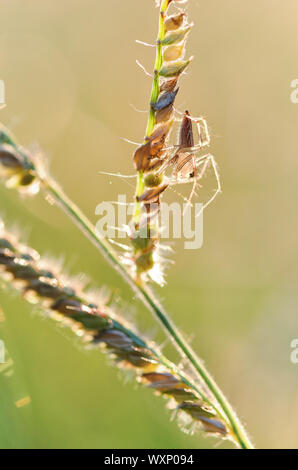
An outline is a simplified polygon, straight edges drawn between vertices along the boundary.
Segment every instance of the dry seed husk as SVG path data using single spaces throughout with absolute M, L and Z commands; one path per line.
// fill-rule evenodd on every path
M 0 251 L 0 265 L 6 266 L 7 267 L 11 265 L 14 261 L 15 259 L 15 255 L 13 252 L 6 248 L 1 248 Z
M 146 138 L 146 142 L 136 149 L 133 159 L 136 170 L 139 171 L 148 171 L 150 168 L 150 160 L 155 157 L 159 157 L 163 154 L 162 150 L 164 146 L 165 140 L 170 128 L 171 122 L 167 122 L 160 125 L 156 126 L 151 135 Z
M 183 402 L 187 400 L 196 400 L 196 396 L 194 394 L 190 389 L 186 388 L 173 388 L 175 389 L 163 390 L 163 394 L 168 395 L 170 395 L 179 403 Z
M 150 160 L 147 169 L 147 171 L 152 171 L 158 169 L 162 164 L 162 160 L 159 158 L 152 158 L 152 160 Z
M 148 139 L 150 142 L 150 153 L 152 157 L 160 157 L 163 155 L 164 151 L 164 145 L 172 123 L 173 122 L 169 121 L 168 122 L 157 125 Z
M 155 388 L 160 390 L 164 389 L 167 390 L 171 388 L 178 388 L 179 384 L 180 384 L 182 388 L 185 387 L 174 375 L 168 372 L 153 372 L 149 373 L 146 373 L 142 374 L 142 377 L 143 381 L 147 382 L 149 387 L 151 388 Z
M 178 81 L 178 77 L 174 77 L 174 78 L 167 79 L 163 79 L 160 85 L 160 92 L 164 92 L 173 91 L 175 88 Z
M 191 59 L 183 60 L 179 60 L 177 61 L 164 63 L 160 71 L 160 75 L 164 77 L 173 77 L 178 75 L 182 73 L 190 63 L 192 59 L 190 58 Z
M 15 171 L 19 171 L 23 169 L 24 165 L 23 159 L 22 158 L 15 149 L 14 147 L 8 144 L 4 144 L 0 146 L 0 163 L 4 168 Z
M 166 32 L 176 30 L 181 27 L 185 17 L 186 16 L 185 13 L 179 13 L 181 14 L 171 16 L 166 19 L 164 24 Z
M 170 129 L 170 127 L 172 123 L 170 122 L 160 125 L 155 127 L 151 135 L 147 138 L 151 143 L 152 144 L 158 143 L 165 140 L 166 137 Z
M 27 292 L 32 291 L 41 296 L 46 298 L 53 299 L 57 299 L 66 295 L 73 296 L 75 292 L 71 289 L 66 287 L 61 284 L 55 279 L 50 279 L 43 277 L 37 279 L 33 279 L 30 283 L 30 285 L 26 286 L 25 291 Z
M 165 92 L 160 95 L 158 100 L 155 104 L 154 102 L 151 106 L 155 111 L 159 111 L 167 107 L 173 103 L 177 94 L 179 90 L 179 88 L 176 89 L 176 90 L 169 92 Z
M 205 407 L 200 403 L 189 402 L 188 401 L 181 403 L 178 407 L 179 409 L 184 411 L 188 414 L 194 419 L 201 422 L 205 430 L 209 429 L 208 432 L 224 435 L 228 433 L 227 429 L 225 425 L 222 421 L 217 418 L 213 411 Z
M 187 26 L 189 27 L 179 29 L 179 30 L 174 31 L 167 33 L 164 39 L 160 40 L 160 44 L 163 46 L 167 46 L 180 43 L 182 41 L 183 41 L 186 36 L 190 31 L 192 26 Z
M 184 56 L 185 52 L 185 44 L 184 42 L 179 45 L 175 45 L 169 46 L 164 49 L 163 55 L 163 59 L 165 62 L 174 61 L 180 59 Z
M 150 152 L 150 146 L 151 144 L 149 140 L 147 143 L 143 144 L 135 150 L 134 157 L 133 156 L 134 165 L 137 171 L 146 171 L 148 167 L 150 159 L 152 158 Z
M 172 119 L 174 110 L 173 104 L 170 104 L 170 105 L 156 112 L 155 116 L 155 120 L 156 124 L 160 124 L 161 123 L 166 122 L 171 119 Z
M 165 184 L 158 187 L 153 188 L 145 191 L 142 195 L 137 197 L 137 200 L 141 202 L 153 202 L 157 201 L 160 195 L 168 186 L 169 185 Z

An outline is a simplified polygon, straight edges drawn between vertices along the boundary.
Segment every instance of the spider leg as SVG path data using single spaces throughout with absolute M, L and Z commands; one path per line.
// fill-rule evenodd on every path
M 211 163 L 217 183 L 217 187 L 214 193 L 208 201 L 202 206 L 200 210 L 196 215 L 196 217 L 199 217 L 204 210 L 205 209 L 214 201 L 217 196 L 221 191 L 221 183 L 218 169 L 217 164 L 213 155 L 209 154 L 207 157 L 209 163 L 210 162 Z M 205 164 L 204 166 L 203 164 L 203 170 L 204 168 Z
M 202 164 L 202 167 L 200 171 L 197 175 L 197 178 L 200 179 L 202 178 L 206 171 L 210 162 L 210 154 L 207 154 L 197 160 L 196 163 L 196 170 L 198 171 L 199 168 Z
M 167 154 L 163 160 L 162 164 L 158 170 L 157 173 L 157 175 L 159 175 L 164 172 L 164 170 L 170 166 L 171 165 L 175 164 L 177 159 L 178 155 L 177 149 L 173 147 L 170 148 L 172 149 L 174 148 L 174 152 Z
M 206 119 L 202 117 L 200 117 L 195 120 L 197 127 L 199 138 L 199 144 L 201 145 L 201 149 L 203 147 L 209 146 L 210 144 L 210 140 L 211 140 Z
M 191 204 L 192 199 L 195 193 L 195 191 L 197 183 L 197 171 L 195 157 L 196 156 L 192 155 L 193 173 L 193 177 L 192 175 L 193 180 L 193 184 L 192 189 L 186 204 L 183 211 L 183 214 L 184 216 L 187 209 Z
M 184 215 L 188 207 L 191 203 L 191 201 L 193 197 L 196 193 L 195 191 L 198 184 L 198 180 L 202 178 L 206 171 L 208 167 L 209 161 L 209 154 L 208 154 L 201 157 L 197 160 L 195 158 L 193 154 L 192 158 L 193 156 L 193 172 L 191 176 L 193 180 L 193 186 L 189 197 L 186 205 L 183 213 Z M 200 172 L 198 174 L 198 169 L 201 164 L 203 164 L 203 166 Z
M 194 155 L 192 154 L 188 154 L 182 153 L 177 155 L 178 157 L 178 159 L 176 167 L 173 173 L 177 178 L 179 174 L 181 175 L 184 168 L 187 175 L 187 171 L 190 161 L 194 162 L 193 161 Z

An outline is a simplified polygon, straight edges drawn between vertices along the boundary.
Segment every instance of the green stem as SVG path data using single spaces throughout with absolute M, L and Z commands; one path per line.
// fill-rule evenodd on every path
M 207 386 L 220 405 L 228 420 L 228 424 L 236 440 L 241 448 L 246 449 L 252 449 L 253 447 L 245 430 L 232 407 L 223 393 L 215 381 L 191 347 L 190 347 L 182 336 L 177 328 L 160 305 L 158 304 L 151 291 L 147 288 L 140 286 L 140 289 L 147 303 L 158 317 L 160 321 L 179 349 L 189 360 L 193 367 Z
M 192 381 L 189 377 L 179 371 L 175 364 L 168 360 L 158 349 L 154 349 L 152 346 L 145 342 L 130 329 L 129 329 L 112 316 L 111 318 L 113 322 L 113 327 L 122 332 L 126 335 L 133 340 L 133 342 L 143 348 L 148 349 L 152 353 L 156 360 L 168 370 L 180 379 L 182 383 L 183 383 L 193 391 L 195 396 L 197 393 L 197 398 L 202 398 L 206 404 L 210 405 L 218 415 L 220 417 L 225 421 L 224 417 L 220 414 L 221 412 L 210 401 L 208 397 L 204 395 Z M 1 276 L 1 287 L 5 287 L 6 290 L 10 290 L 11 286 L 11 282 L 6 278 Z M 79 298 L 80 302 L 85 303 L 84 298 Z M 0 374 L 4 371 L 0 368 Z
M 163 61 L 162 56 L 162 47 L 160 42 L 165 36 L 164 18 L 165 14 L 168 4 L 168 0 L 163 0 L 160 9 L 159 30 L 157 40 L 156 52 L 156 56 L 154 68 L 154 76 L 150 100 L 150 104 L 154 103 L 158 100 L 159 94 L 159 75 L 162 65 Z M 146 132 L 146 137 L 150 136 L 154 128 L 155 122 L 155 112 L 152 106 L 150 106 L 150 110 L 148 120 Z M 144 183 L 143 172 L 139 171 L 138 174 L 136 192 L 136 196 L 140 196 L 143 192 L 144 188 Z M 135 203 L 134 217 L 133 218 L 135 223 L 138 223 L 141 209 L 141 206 L 139 202 Z
M 159 96 L 159 76 L 163 61 L 162 54 L 162 45 L 159 43 L 165 38 L 165 31 L 164 20 L 165 12 L 167 8 L 168 4 L 168 0 L 163 0 L 160 10 L 159 26 L 159 30 L 157 40 L 156 52 L 156 56 L 154 68 L 154 76 L 150 101 L 150 103 L 156 103 Z M 148 136 L 152 133 L 155 123 L 155 112 L 151 105 L 150 107 L 150 111 L 147 126 L 146 135 Z
M 142 298 L 159 319 L 163 326 L 173 339 L 180 350 L 189 360 L 195 369 L 211 391 L 218 402 L 221 406 L 229 422 L 231 430 L 241 448 L 252 448 L 252 445 L 244 429 L 228 401 L 204 366 L 190 347 L 185 341 L 178 330 L 162 308 L 157 303 L 151 291 L 143 285 L 138 284 L 138 289 Z M 156 50 L 156 56 L 154 68 L 154 75 L 150 103 L 155 103 L 159 95 L 159 76 L 163 61 L 162 52 L 162 47 L 160 43 L 165 37 L 164 17 L 168 6 L 168 0 L 162 0 L 159 19 L 159 29 Z M 154 128 L 155 122 L 155 111 L 151 105 L 148 120 L 146 132 L 146 136 L 150 136 Z M 140 196 L 144 188 L 143 172 L 139 172 L 137 181 L 136 196 Z M 134 220 L 136 224 L 139 219 L 141 207 L 138 201 L 135 205 Z
M 182 355 L 187 358 L 198 375 L 203 381 L 210 391 L 220 406 L 224 413 L 221 412 L 208 397 L 196 388 L 197 391 L 205 401 L 211 405 L 224 420 L 229 428 L 236 442 L 242 449 L 252 449 L 253 447 L 243 427 L 230 404 L 210 374 L 180 333 L 178 329 L 158 302 L 149 288 L 136 282 L 132 275 L 120 261 L 116 253 L 107 241 L 97 235 L 95 229 L 91 223 L 77 206 L 70 200 L 59 186 L 48 178 L 40 178 L 43 187 L 46 192 L 51 195 L 68 216 L 72 218 L 79 229 L 84 233 L 138 295 L 141 300 L 150 311 L 159 319 L 167 334 L 172 340 Z

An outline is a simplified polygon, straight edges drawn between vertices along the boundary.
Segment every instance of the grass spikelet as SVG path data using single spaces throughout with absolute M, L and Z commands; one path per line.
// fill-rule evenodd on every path
M 169 400 L 172 408 L 174 402 L 177 413 L 188 413 L 199 428 L 215 435 L 231 438 L 228 428 L 223 420 L 218 414 L 216 406 L 212 407 L 212 402 L 202 399 L 202 392 L 192 385 L 192 380 L 181 372 L 162 355 L 156 344 L 147 341 L 140 337 L 133 327 L 109 306 L 102 302 L 98 303 L 91 302 L 86 293 L 67 283 L 60 273 L 58 269 L 54 271 L 51 266 L 46 267 L 38 253 L 31 248 L 20 243 L 13 235 L 2 228 L 0 235 L 0 258 L 1 276 L 23 293 L 24 298 L 28 301 L 38 301 L 48 316 L 69 328 L 81 338 L 85 345 L 95 348 L 101 346 L 120 368 L 133 369 L 136 374 L 136 380 Z M 208 418 L 209 429 L 205 426 Z
M 197 398 L 213 410 L 227 429 L 226 437 L 232 439 L 236 445 L 245 448 L 252 448 L 250 441 L 231 406 L 205 367 L 187 343 L 164 309 L 159 303 L 150 289 L 137 281 L 130 270 L 120 261 L 110 244 L 97 235 L 95 229 L 85 216 L 41 166 L 36 164 L 30 153 L 26 151 L 34 177 L 34 184 L 44 192 L 47 199 L 57 203 L 128 283 L 144 304 L 160 322 L 167 334 L 183 357 L 187 358 L 196 377 L 195 383 L 179 371 L 180 370 L 155 351 L 153 357 L 158 357 L 159 363 L 158 372 L 171 372 L 180 379 L 187 389 L 194 391 Z M 83 302 L 81 294 L 59 276 L 41 260 L 35 251 L 17 244 L 11 236 L 2 235 L 0 247 L 0 264 L 16 286 L 21 285 L 26 299 L 32 302 L 42 301 L 43 306 L 51 313 L 51 317 L 72 329 L 90 345 L 103 345 L 121 366 L 144 370 L 145 364 L 152 364 L 147 354 L 147 344 L 142 341 L 143 349 L 123 350 L 110 348 L 100 335 L 103 321 L 107 321 L 106 327 L 110 326 L 109 322 L 112 318 L 112 311 L 109 316 L 100 309 L 100 315 L 93 311 L 93 302 Z M 139 224 L 138 231 L 134 231 L 131 238 L 139 265 L 139 274 L 143 275 L 145 265 L 148 271 L 152 270 L 160 285 L 164 281 L 160 275 L 159 264 L 155 258 L 159 231 L 150 225 L 150 233 L 147 224 Z M 6 129 L 1 128 L 0 143 L 12 145 L 17 155 L 21 149 Z M 184 394 L 175 387 L 175 391 L 170 388 L 166 391 L 155 390 L 156 392 L 172 398 L 175 403 L 179 403 L 178 397 Z M 190 411 L 177 408 L 177 414 L 183 416 L 182 422 L 189 423 Z M 155 130 L 153 140 L 147 140 L 155 146 L 156 138 L 162 134 L 162 130 Z M 129 327 L 124 329 L 128 336 L 133 335 L 137 343 L 140 342 Z M 188 129 L 188 118 L 182 119 L 182 126 Z M 122 331 L 122 323 L 116 320 L 117 330 Z M 97 322 L 100 331 L 94 329 L 94 321 Z M 138 202 L 146 209 L 148 202 Z M 172 87 L 176 80 L 171 81 L 167 86 Z M 22 192 L 23 188 L 19 185 L 15 188 Z M 168 159 L 166 165 L 172 164 Z M 94 331 L 99 335 L 94 337 Z M 200 386 L 196 386 L 197 380 Z
M 177 3 L 164 0 L 159 3 L 159 29 L 156 44 L 156 55 L 150 104 L 149 116 L 144 144 L 137 148 L 133 157 L 134 166 L 138 173 L 137 184 L 135 196 L 135 207 L 130 236 L 131 240 L 138 238 L 141 230 L 144 237 L 144 226 L 147 226 L 147 238 L 154 232 L 154 237 L 150 242 L 137 246 L 133 243 L 133 255 L 134 275 L 140 284 L 151 279 L 160 284 L 164 283 L 162 268 L 163 263 L 158 251 L 160 236 L 162 229 L 159 225 L 160 202 L 162 195 L 169 185 L 185 182 L 193 181 L 193 189 L 189 198 L 189 204 L 195 193 L 197 180 L 202 178 L 210 164 L 211 157 L 205 156 L 207 163 L 203 167 L 203 157 L 199 162 L 194 154 L 204 146 L 209 145 L 209 138 L 202 146 L 200 142 L 201 129 L 199 129 L 199 143 L 194 148 L 194 141 L 189 145 L 182 145 L 179 141 L 177 146 L 171 147 L 167 145 L 174 119 L 174 103 L 179 90 L 178 84 L 179 78 L 191 62 L 193 57 L 184 59 L 187 38 L 193 25 L 188 23 L 186 12 L 182 10 L 177 14 L 169 15 L 170 5 Z M 178 162 L 180 166 L 172 171 L 171 178 L 167 181 L 163 178 L 165 170 L 169 167 L 174 167 Z M 181 129 L 185 124 L 185 116 L 181 123 Z M 207 124 L 203 121 L 207 132 Z M 192 171 L 186 171 L 189 167 Z
M 16 188 L 23 192 L 35 194 L 34 193 L 38 192 L 38 185 L 39 187 L 34 164 L 25 150 L 20 147 L 17 147 L 14 140 L 11 136 L 8 130 L 1 126 L 0 129 L 0 177 L 5 178 L 6 185 L 10 188 Z

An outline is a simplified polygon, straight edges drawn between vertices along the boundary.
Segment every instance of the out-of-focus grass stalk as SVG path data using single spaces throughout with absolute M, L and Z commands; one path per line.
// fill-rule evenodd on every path
M 8 145 L 15 150 L 15 155 L 7 151 L 7 154 L 14 158 L 18 164 L 24 164 L 23 173 L 18 169 L 17 175 L 21 182 L 27 180 L 27 171 L 31 182 L 38 181 L 44 193 L 51 196 L 54 200 L 75 223 L 78 228 L 90 239 L 95 246 L 111 264 L 121 276 L 131 287 L 145 305 L 161 323 L 167 335 L 182 356 L 187 358 L 198 377 L 205 385 L 215 399 L 222 411 L 218 410 L 220 415 L 222 416 L 236 444 L 242 448 L 254 448 L 236 414 L 226 398 L 206 368 L 181 334 L 162 306 L 158 302 L 150 288 L 137 283 L 130 271 L 122 264 L 112 246 L 103 238 L 97 234 L 95 228 L 78 207 L 71 201 L 60 187 L 44 172 L 40 172 L 35 165 L 29 154 L 17 145 L 11 134 L 2 127 L 0 130 L 0 144 Z M 204 396 L 207 402 L 216 407 L 212 399 Z M 22 156 L 25 162 L 19 160 Z M 8 156 L 6 156 L 6 163 Z
M 160 348 L 153 342 L 145 340 L 136 332 L 134 326 L 123 318 L 119 308 L 115 309 L 111 303 L 101 298 L 100 292 L 91 296 L 71 280 L 67 281 L 55 264 L 45 264 L 39 254 L 31 248 L 19 242 L 16 237 L 6 230 L 0 220 L 0 281 L 4 280 L 7 286 L 20 290 L 26 300 L 34 302 L 38 301 L 42 310 L 49 314 L 50 318 L 63 323 L 65 327 L 71 328 L 88 345 L 94 346 L 103 345 L 122 369 L 134 369 L 137 375 L 137 379 L 162 395 L 175 401 L 175 408 L 178 413 L 185 412 L 192 418 L 194 424 L 199 422 L 206 432 L 214 433 L 223 437 L 230 438 L 229 432 L 219 411 L 209 398 L 193 383 L 192 379 L 183 373 L 160 352 Z

